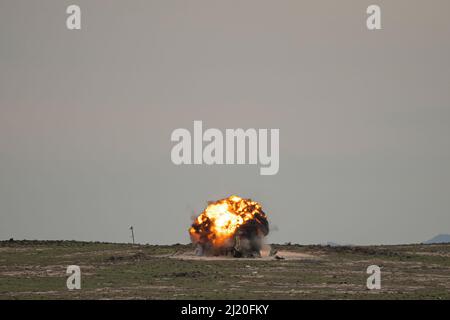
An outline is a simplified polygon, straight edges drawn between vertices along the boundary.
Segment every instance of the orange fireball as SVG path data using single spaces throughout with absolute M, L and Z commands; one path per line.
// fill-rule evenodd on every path
M 238 196 L 234 195 L 227 198 L 219 200 L 215 202 L 210 202 L 206 209 L 197 217 L 189 230 L 191 238 L 194 243 L 202 244 L 209 243 L 216 247 L 225 246 L 228 240 L 232 241 L 238 230 L 248 225 L 258 226 L 255 228 L 265 235 L 268 233 L 268 227 L 267 218 L 262 209 L 260 204 L 250 199 L 244 199 Z

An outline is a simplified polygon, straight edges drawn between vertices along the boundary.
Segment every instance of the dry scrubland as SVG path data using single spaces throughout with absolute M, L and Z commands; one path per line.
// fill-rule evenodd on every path
M 450 299 L 450 245 L 411 245 L 348 247 L 337 247 L 286 245 L 272 245 L 287 259 L 191 259 L 193 247 L 189 245 L 158 246 L 64 241 L 0 241 L 0 299 L 238 299 L 244 298 L 255 299 L 382 299 Z M 366 290 L 366 267 L 375 263 L 382 268 L 382 289 L 378 291 Z M 82 290 L 68 291 L 66 287 L 66 267 L 73 264 L 80 265 L 82 273 Z

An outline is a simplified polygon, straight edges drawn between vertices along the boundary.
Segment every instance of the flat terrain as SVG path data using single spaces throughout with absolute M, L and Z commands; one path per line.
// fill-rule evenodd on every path
M 450 299 L 450 245 L 412 245 L 345 247 L 287 245 L 271 245 L 283 259 L 268 257 L 259 259 L 207 258 L 194 257 L 192 245 L 159 246 L 63 241 L 2 241 L 0 245 L 0 299 L 239 299 L 380 299 Z M 66 269 L 68 265 L 80 265 L 82 274 L 81 290 L 69 291 L 66 286 Z M 380 266 L 382 271 L 382 289 L 369 291 L 366 287 L 367 267 L 373 264 Z

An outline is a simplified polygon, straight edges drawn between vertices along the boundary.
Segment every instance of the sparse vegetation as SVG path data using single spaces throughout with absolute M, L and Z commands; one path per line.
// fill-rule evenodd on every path
M 244 260 L 237 259 L 219 260 L 175 260 L 174 255 L 193 251 L 193 246 L 179 244 L 170 246 L 61 241 L 0 241 L 0 299 L 219 299 L 385 299 L 450 299 L 450 244 L 346 247 L 314 246 L 304 246 L 293 244 L 273 245 L 273 250 L 303 253 L 314 257 L 300 260 L 280 259 L 266 260 L 262 259 Z M 382 289 L 378 291 L 366 290 L 366 267 L 377 263 L 382 269 Z M 66 267 L 71 264 L 80 265 L 82 273 L 82 290 L 69 291 L 66 287 Z

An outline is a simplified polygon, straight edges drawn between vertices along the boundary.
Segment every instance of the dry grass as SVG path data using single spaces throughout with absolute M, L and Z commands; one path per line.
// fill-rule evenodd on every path
M 192 255 L 193 249 L 190 245 L 157 246 L 63 241 L 16 241 L 12 242 L 0 242 L 0 299 L 221 299 L 411 299 L 450 299 L 450 245 L 414 245 L 347 247 L 335 247 L 288 245 L 273 245 L 284 259 L 280 260 L 269 257 L 258 259 L 214 258 L 199 258 Z M 382 290 L 370 291 L 366 288 L 366 267 L 373 263 L 382 267 Z M 66 267 L 73 264 L 80 265 L 82 273 L 82 290 L 70 291 L 66 288 Z

